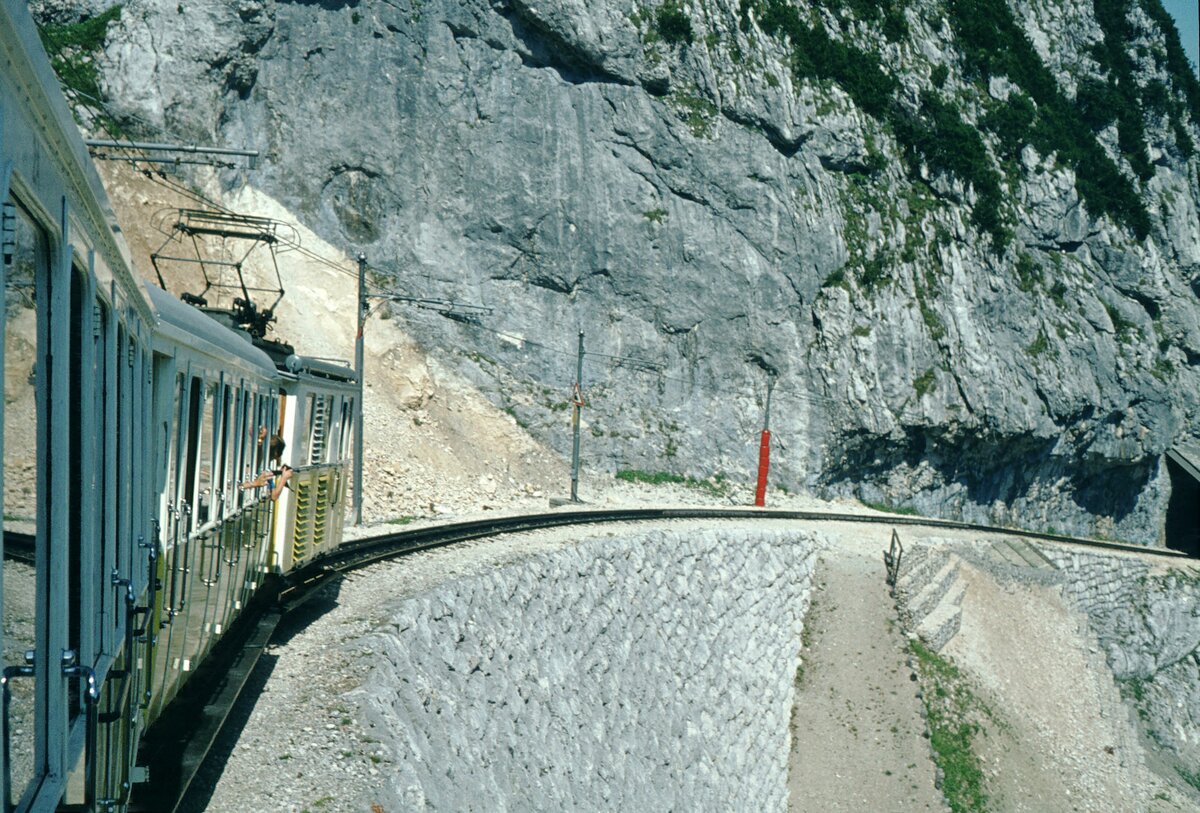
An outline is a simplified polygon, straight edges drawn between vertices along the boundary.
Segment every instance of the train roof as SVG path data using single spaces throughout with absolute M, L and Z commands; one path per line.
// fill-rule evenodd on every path
M 175 344 L 191 347 L 219 358 L 240 361 L 242 366 L 267 378 L 278 378 L 278 372 L 270 357 L 253 344 L 251 337 L 247 334 L 224 327 L 201 311 L 175 298 L 167 292 L 147 282 L 145 288 L 157 317 L 157 331 Z
M 285 366 L 287 371 L 297 376 L 305 375 L 355 385 L 359 382 L 356 371 L 345 363 L 335 360 L 302 356 L 293 354 L 286 359 Z

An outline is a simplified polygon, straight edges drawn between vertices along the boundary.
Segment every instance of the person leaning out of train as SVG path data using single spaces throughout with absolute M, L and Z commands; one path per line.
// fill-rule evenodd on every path
M 263 425 L 259 430 L 258 437 L 260 452 L 259 460 L 268 460 L 277 463 L 279 462 L 286 447 L 286 443 L 280 433 L 271 436 L 268 444 L 267 439 L 267 428 Z
M 254 479 L 240 484 L 239 489 L 244 490 L 257 489 L 265 486 L 269 489 L 271 501 L 277 501 L 294 472 L 290 466 L 284 464 L 278 469 L 266 469 Z
M 273 501 L 277 501 L 282 492 L 293 473 L 293 469 L 286 465 L 281 465 L 277 468 L 271 467 L 266 469 L 254 479 L 245 482 L 239 485 L 241 490 L 257 489 L 266 486 Z M 267 429 L 264 425 L 259 430 L 258 437 L 261 453 L 272 463 L 279 463 L 286 445 L 281 435 L 277 434 L 270 437 L 269 443 Z

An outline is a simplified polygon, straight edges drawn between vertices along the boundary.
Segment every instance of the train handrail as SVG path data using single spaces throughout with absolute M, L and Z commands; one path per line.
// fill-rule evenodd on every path
M 3 755 L 3 801 L 5 813 L 12 813 L 15 807 L 12 797 L 10 710 L 11 704 L 11 681 L 19 677 L 36 677 L 33 649 L 25 653 L 26 664 L 6 667 L 0 675 L 0 694 L 3 698 L 0 702 L 0 738 Z

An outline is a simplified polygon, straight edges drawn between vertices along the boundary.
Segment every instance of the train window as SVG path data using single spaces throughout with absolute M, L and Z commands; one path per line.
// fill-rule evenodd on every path
M 249 392 L 243 389 L 238 393 L 238 405 L 237 410 L 239 429 L 236 439 L 236 451 L 231 459 L 235 480 L 233 493 L 239 505 L 245 501 L 245 495 L 236 487 L 236 483 L 251 479 L 254 475 L 250 473 L 250 464 L 253 452 L 251 445 L 256 439 L 253 428 L 253 414 L 251 410 L 251 397 Z
M 349 450 L 347 446 L 347 436 L 348 430 L 351 420 L 351 399 L 347 397 L 343 396 L 341 406 L 341 415 L 339 427 L 339 440 L 338 445 L 337 458 L 339 462 L 343 460 L 347 457 Z
M 132 341 L 125 324 L 121 323 L 118 316 L 114 356 L 115 400 L 115 425 L 113 429 L 115 444 L 115 457 L 109 464 L 114 470 L 116 489 L 114 519 L 118 541 L 130 538 L 133 520 L 133 489 L 129 473 L 133 471 L 132 456 L 132 444 L 135 427 L 132 403 L 137 389 L 133 384 L 130 362 L 133 353 Z M 122 563 L 118 561 L 116 566 L 121 567 Z M 124 546 L 118 545 L 118 551 Z
M 115 373 L 114 362 L 109 351 L 109 334 L 112 316 L 109 307 L 100 301 L 95 307 L 94 381 L 93 394 L 94 414 L 93 433 L 96 439 L 96 492 L 98 496 L 95 509 L 98 530 L 96 536 L 102 547 L 102 572 L 110 572 L 116 565 L 116 541 L 115 518 L 109 504 L 108 495 L 116 493 L 116 478 L 108 461 L 112 460 L 115 448 L 111 437 L 114 420 L 110 415 L 110 408 L 115 413 L 115 405 L 109 395 L 109 380 Z M 103 651 L 112 652 L 112 632 L 119 623 L 117 593 L 113 590 L 108 596 L 106 609 L 108 620 L 106 635 L 100 645 Z
M 69 470 L 69 527 L 67 548 L 68 626 L 67 648 L 77 653 L 82 663 L 92 664 L 96 652 L 84 649 L 83 619 L 90 617 L 97 608 L 83 605 L 91 597 L 84 594 L 83 581 L 85 562 L 95 550 L 95 490 L 92 483 L 95 470 L 95 433 L 84 429 L 94 416 L 90 406 L 91 388 L 95 373 L 91 320 L 92 302 L 88 288 L 87 271 L 77 265 L 72 265 L 70 291 L 72 320 L 70 327 L 69 392 L 67 407 L 70 412 L 70 426 L 77 428 L 70 439 L 72 464 Z M 80 709 L 80 698 L 77 680 L 69 684 L 71 695 L 69 712 L 73 717 Z M 88 572 L 96 572 L 100 565 L 98 561 L 88 561 Z M 90 650 L 94 640 L 89 634 L 87 643 Z
M 185 522 L 185 530 L 190 530 L 196 521 L 197 513 L 196 499 L 198 468 L 198 452 L 201 432 L 200 428 L 203 393 L 202 381 L 197 377 L 191 377 L 187 387 L 187 434 L 184 453 L 183 484 L 183 500 L 186 504 L 184 510 L 188 511 L 189 517 Z
M 46 473 L 39 470 L 39 412 L 46 395 L 37 393 L 39 367 L 48 329 L 49 247 L 45 234 L 19 206 L 15 209 L 13 262 L 3 267 L 5 298 L 3 438 L 3 523 L 7 534 L 21 534 L 27 541 L 28 562 L 10 558 L 3 563 L 3 666 L 25 665 L 25 653 L 38 648 L 39 633 L 35 627 L 39 579 L 33 554 L 38 522 L 41 481 Z M 45 720 L 39 720 L 34 707 L 40 705 L 33 676 L 13 679 L 9 720 L 10 766 L 14 798 L 19 798 L 40 771 L 35 768 L 35 737 Z M 16 539 L 10 536 L 4 543 L 15 546 Z
M 216 435 L 214 468 L 215 474 L 213 489 L 213 504 L 216 518 L 221 517 L 224 512 L 223 507 L 227 498 L 230 461 L 232 450 L 232 436 L 234 429 L 232 418 L 232 389 L 227 385 L 223 385 L 218 388 L 220 409 L 218 425 L 215 427 Z
M 255 446 L 253 471 L 251 477 L 255 476 L 269 465 L 267 459 L 269 443 L 269 437 L 273 431 L 270 425 L 270 411 L 267 397 L 260 394 L 257 398 L 257 416 L 254 442 Z M 266 430 L 266 437 L 260 440 L 258 429 Z
M 223 416 L 222 414 L 220 482 L 219 489 L 225 502 L 232 502 L 233 489 L 236 485 L 236 459 L 238 448 L 239 435 L 241 428 L 237 413 L 238 393 L 233 386 L 225 386 L 224 391 Z
M 347 397 L 343 407 L 343 421 L 341 431 L 341 459 L 344 460 L 351 456 L 351 444 L 353 439 L 353 435 L 355 420 L 355 399 L 351 397 Z
M 197 512 L 197 524 L 204 524 L 212 520 L 215 507 L 213 496 L 213 471 L 215 443 L 215 412 L 217 405 L 215 383 L 208 383 L 203 390 L 203 402 L 201 409 L 196 500 Z
M 274 432 L 284 443 L 278 462 L 282 463 L 285 458 L 297 463 L 303 459 L 301 449 L 293 449 L 290 455 L 287 455 L 285 434 L 285 428 L 287 424 L 287 413 L 289 400 L 281 390 L 278 399 L 274 399 L 270 396 L 264 396 L 267 409 L 270 410 L 273 405 L 277 406 L 278 416 L 278 421 L 275 425 Z M 267 463 L 275 462 L 273 456 Z
M 174 400 L 168 428 L 170 435 L 168 442 L 169 454 L 168 463 L 166 497 L 168 507 L 178 508 L 177 479 L 177 470 L 179 458 L 179 429 L 182 425 L 181 407 L 185 385 L 185 376 L 180 372 L 176 378 L 176 385 L 174 389 Z

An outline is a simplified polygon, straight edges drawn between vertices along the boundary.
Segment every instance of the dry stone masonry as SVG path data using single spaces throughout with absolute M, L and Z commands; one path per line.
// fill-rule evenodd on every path
M 1200 568 L 1190 565 L 1164 566 L 1129 557 L 1116 557 L 1046 548 L 1046 552 L 1067 575 L 1062 588 L 1065 597 L 1086 614 L 1091 627 L 1106 652 L 1108 663 L 1128 700 L 1134 704 L 1151 739 L 1174 752 L 1183 766 L 1200 766 Z
M 389 779 L 378 800 L 388 810 L 787 810 L 788 733 L 802 622 L 807 607 L 817 538 L 813 533 L 707 529 L 631 532 L 601 536 L 433 586 L 428 592 L 394 601 L 382 611 L 383 627 L 371 637 L 377 663 L 355 700 L 384 741 Z

